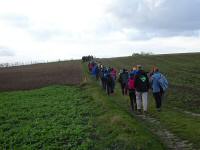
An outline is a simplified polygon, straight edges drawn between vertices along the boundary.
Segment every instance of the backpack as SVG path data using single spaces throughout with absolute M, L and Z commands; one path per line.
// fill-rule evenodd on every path
M 123 83 L 127 83 L 128 79 L 128 73 L 122 73 L 121 76 L 121 82 Z
M 168 88 L 168 82 L 165 76 L 161 74 L 159 80 L 158 78 L 158 82 L 161 88 L 161 91 L 166 91 Z
M 128 88 L 131 89 L 135 89 L 135 80 L 133 79 L 129 79 L 128 82 Z

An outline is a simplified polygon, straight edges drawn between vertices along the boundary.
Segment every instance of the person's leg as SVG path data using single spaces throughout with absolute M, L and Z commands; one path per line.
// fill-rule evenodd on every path
M 125 84 L 121 83 L 121 88 L 123 96 L 124 94 L 124 85 Z
M 125 82 L 124 88 L 125 86 L 125 95 L 127 95 L 128 91 L 128 86 Z
M 104 77 L 103 82 L 103 87 L 106 91 L 106 79 Z
M 96 80 L 98 80 L 98 72 L 96 75 Z
M 144 112 L 147 112 L 148 104 L 148 93 L 147 92 L 143 92 L 142 94 L 142 98 L 143 108 Z
M 161 111 L 162 99 L 162 94 L 160 93 L 158 93 L 158 111 Z
M 133 112 L 134 110 L 134 104 L 133 100 L 134 96 L 133 98 L 134 94 L 132 90 L 129 90 L 130 103 L 131 109 Z
M 158 103 L 158 93 L 153 93 L 153 96 L 155 100 L 156 108 L 160 107 L 159 106 Z
M 137 106 L 136 97 L 136 92 L 135 94 L 136 91 L 134 89 L 133 94 L 133 99 L 134 109 L 137 110 Z
M 156 103 L 156 107 L 159 111 L 160 110 L 161 104 L 161 96 L 159 92 L 155 93 L 153 93 L 154 98 Z
M 136 95 L 137 109 L 139 111 L 141 111 L 141 92 L 137 92 L 136 90 Z
M 115 83 L 113 79 L 111 86 L 111 93 L 114 93 L 114 89 L 115 85 L 114 86 Z
M 113 94 L 114 93 L 115 85 L 115 80 L 113 80 L 113 88 L 112 86 L 113 90 Z
M 108 83 L 106 83 L 106 90 L 108 95 L 110 95 L 110 88 Z

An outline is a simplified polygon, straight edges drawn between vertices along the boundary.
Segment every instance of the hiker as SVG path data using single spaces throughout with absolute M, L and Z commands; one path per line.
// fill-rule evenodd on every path
M 102 81 L 102 86 L 105 91 L 107 87 L 107 79 L 108 71 L 106 67 L 105 68 L 104 66 L 103 70 L 102 74 L 103 72 Z
M 134 66 L 129 73 L 129 78 L 132 76 L 136 77 L 134 76 L 136 75 L 138 71 L 136 66 Z
M 128 88 L 127 90 L 128 76 L 128 71 L 127 73 L 126 69 L 122 69 L 124 70 L 119 74 L 119 78 L 118 81 L 120 82 L 121 86 L 122 93 L 123 95 L 127 95 L 127 92 Z
M 108 95 L 115 93 L 114 92 L 114 80 L 111 74 L 110 70 L 108 70 L 106 77 L 106 90 Z
M 137 109 L 136 97 L 135 92 L 135 75 L 132 73 L 131 73 L 129 78 L 128 81 L 128 88 L 130 100 L 130 104 L 131 108 L 132 111 L 136 111 Z
M 99 74 L 100 82 L 100 86 L 101 84 L 104 89 L 103 85 L 104 83 L 103 84 L 104 80 L 104 66 L 102 65 L 101 64 Z
M 100 64 L 97 64 L 95 68 L 96 81 L 97 80 L 99 80 L 100 68 Z
M 95 78 L 97 73 L 96 70 L 97 66 L 96 63 L 93 63 L 92 72 L 92 74 Z
M 138 65 L 137 68 L 138 71 L 136 75 L 135 76 L 135 83 L 136 95 L 137 109 L 140 114 L 142 110 L 142 104 L 143 106 L 143 110 L 144 114 L 146 114 L 148 105 L 148 96 L 149 84 L 149 80 L 146 73 L 145 73 L 143 69 L 142 71 L 142 66 L 140 65 Z
M 161 111 L 162 101 L 163 96 L 164 94 L 165 89 L 166 91 L 167 85 L 168 87 L 168 83 L 163 75 L 160 73 L 158 68 L 157 67 L 153 67 L 153 70 L 151 78 L 151 84 L 152 88 L 153 96 L 155 100 L 157 111 Z M 166 84 L 167 84 L 164 88 L 163 85 L 160 84 Z M 162 83 L 161 83 L 159 82 L 164 82 Z M 164 78 L 163 80 L 161 79 Z M 165 82 L 167 83 L 163 83 Z
M 99 68 L 99 64 L 95 64 L 92 70 L 93 77 L 94 75 L 96 78 L 96 80 L 99 80 L 99 75 L 100 69 Z
M 111 68 L 110 73 L 113 79 L 113 83 L 112 87 L 114 91 L 115 86 L 115 82 L 117 78 L 117 71 L 113 68 Z
M 117 71 L 113 68 L 111 68 L 111 74 L 114 80 L 116 80 L 117 76 Z
M 92 62 L 90 62 L 88 63 L 88 67 L 90 74 L 92 71 L 93 66 Z

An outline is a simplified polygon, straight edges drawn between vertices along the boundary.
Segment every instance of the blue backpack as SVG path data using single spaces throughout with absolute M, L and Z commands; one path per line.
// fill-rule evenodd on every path
M 161 90 L 166 91 L 168 88 L 168 82 L 165 76 L 161 74 L 159 80 L 158 78 L 158 82 L 161 88 Z

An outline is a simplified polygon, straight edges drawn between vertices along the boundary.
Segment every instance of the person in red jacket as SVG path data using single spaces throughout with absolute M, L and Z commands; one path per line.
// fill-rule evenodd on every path
M 128 88 L 130 100 L 130 104 L 131 108 L 132 111 L 136 111 L 137 109 L 136 99 L 135 90 L 135 81 L 134 74 L 130 74 L 130 78 L 128 80 Z

